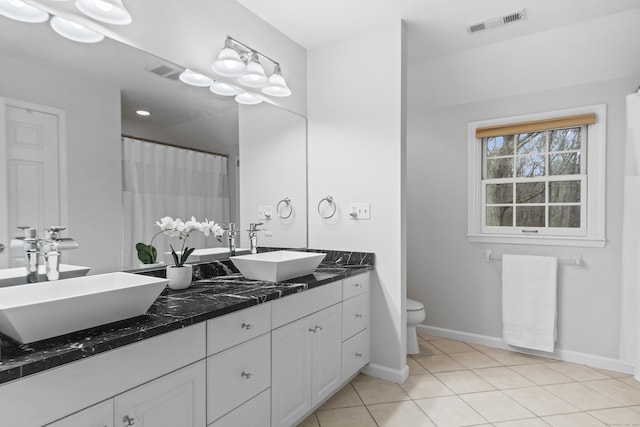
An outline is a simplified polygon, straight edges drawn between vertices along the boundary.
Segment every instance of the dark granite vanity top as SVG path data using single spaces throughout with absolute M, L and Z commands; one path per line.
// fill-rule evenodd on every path
M 167 287 L 150 308 L 146 315 L 28 344 L 21 344 L 0 333 L 0 384 L 123 346 L 245 308 L 300 292 L 374 269 L 374 254 L 366 253 L 310 250 L 308 251 L 328 253 L 323 262 L 313 274 L 278 283 L 262 282 L 243 278 L 229 260 L 194 265 L 194 281 L 190 287 L 184 290 L 174 291 Z M 139 273 L 164 277 L 164 268 Z

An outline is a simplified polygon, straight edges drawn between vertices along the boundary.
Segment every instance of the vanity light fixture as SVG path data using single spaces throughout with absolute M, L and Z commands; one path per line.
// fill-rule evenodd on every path
M 262 66 L 259 61 L 257 53 L 251 53 L 246 72 L 241 76 L 238 79 L 239 82 L 247 87 L 258 88 L 264 87 L 269 81 Z
M 57 16 L 53 16 L 50 21 L 50 24 L 53 30 L 60 35 L 70 40 L 83 43 L 96 43 L 101 41 L 105 38 L 103 34 L 96 32 L 76 23 Z
M 46 12 L 33 6 L 27 4 L 20 0 L 0 0 L 0 14 L 8 18 L 22 22 L 29 23 L 41 23 L 46 22 L 49 18 L 49 14 Z
M 214 81 L 214 82 L 210 87 L 210 91 L 216 94 L 223 96 L 233 96 L 241 94 L 243 91 L 235 87 L 226 83 L 218 81 Z
M 185 69 L 179 76 L 179 79 L 183 82 L 190 85 L 200 87 L 204 87 L 211 86 L 215 82 L 208 77 L 201 74 L 195 72 L 189 69 Z
M 222 76 L 229 77 L 238 77 L 238 81 L 241 85 L 252 88 L 260 88 L 265 95 L 283 97 L 291 95 L 291 91 L 288 87 L 284 78 L 282 75 L 280 66 L 278 62 L 258 51 L 228 36 L 227 36 L 224 47 L 211 67 L 214 72 Z M 260 62 L 263 58 L 273 64 L 273 72 L 268 78 Z M 260 98 L 252 96 L 256 100 Z
M 236 102 L 237 102 L 244 105 L 254 105 L 263 102 L 262 100 L 253 95 L 249 93 L 243 92 L 243 93 L 236 95 L 235 98 Z
M 76 7 L 82 12 L 93 19 L 110 24 L 121 25 L 129 25 L 132 21 L 132 17 L 123 4 L 122 0 L 76 0 L 75 3 Z
M 291 94 L 291 90 L 288 87 L 284 78 L 282 77 L 279 65 L 276 65 L 273 73 L 269 78 L 269 82 L 266 87 L 262 88 L 262 92 L 270 96 L 283 97 L 289 96 Z
M 241 76 L 245 72 L 247 68 L 239 53 L 233 48 L 232 39 L 227 37 L 224 47 L 219 54 L 216 60 L 211 67 L 213 71 L 220 75 L 227 77 L 236 77 Z

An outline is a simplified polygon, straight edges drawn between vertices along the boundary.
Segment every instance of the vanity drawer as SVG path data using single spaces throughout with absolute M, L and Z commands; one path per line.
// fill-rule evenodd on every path
M 211 355 L 224 350 L 270 331 L 271 327 L 271 303 L 267 302 L 253 307 L 241 310 L 222 316 L 212 319 L 207 322 L 207 354 Z
M 271 415 L 271 398 L 270 389 L 268 389 L 223 417 L 209 426 L 211 427 L 238 427 L 242 426 L 261 427 L 270 427 Z
M 271 379 L 271 334 L 268 333 L 213 356 L 207 358 L 207 412 L 208 424 L 214 421 L 270 387 Z
M 310 290 L 281 298 L 272 302 L 272 328 L 275 329 L 279 327 L 338 303 L 341 301 L 341 281 L 338 281 L 317 287 Z
M 343 383 L 349 379 L 354 375 L 369 362 L 370 353 L 369 348 L 369 328 L 359 333 L 342 344 L 342 381 Z
M 342 336 L 343 341 L 353 336 L 357 333 L 369 327 L 370 321 L 370 293 L 365 293 L 343 302 L 342 307 L 342 317 L 343 321 Z
M 342 288 L 343 300 L 346 300 L 356 296 L 370 291 L 370 274 L 368 271 L 367 273 L 361 274 L 343 279 L 343 286 Z

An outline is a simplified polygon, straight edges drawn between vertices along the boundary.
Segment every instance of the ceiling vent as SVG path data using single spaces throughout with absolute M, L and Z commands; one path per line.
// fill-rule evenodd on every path
M 162 63 L 158 63 L 145 67 L 145 70 L 164 78 L 172 80 L 178 80 L 180 75 L 184 70 L 183 68 L 170 64 Z
M 491 29 L 507 24 L 522 21 L 526 18 L 525 9 L 522 9 L 517 11 L 506 14 L 498 17 L 492 18 L 466 25 L 466 31 L 470 34 L 481 32 L 486 30 Z

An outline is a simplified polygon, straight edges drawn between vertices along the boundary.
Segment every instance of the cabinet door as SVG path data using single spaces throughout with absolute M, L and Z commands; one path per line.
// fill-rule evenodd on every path
M 310 330 L 315 330 L 312 334 L 312 362 L 311 366 L 312 376 L 311 382 L 312 386 L 312 406 L 315 406 L 338 389 L 341 383 L 341 368 L 342 326 L 341 305 L 337 304 L 310 316 Z
M 205 394 L 206 386 L 206 366 L 204 360 L 169 374 L 115 397 L 115 426 L 156 427 L 203 427 L 207 424 L 205 420 L 206 412 Z
M 113 427 L 113 400 L 111 399 L 101 403 L 90 407 L 75 414 L 71 415 L 51 424 L 47 425 L 47 427 Z
M 288 427 L 292 425 L 311 409 L 311 336 L 309 318 L 304 318 L 272 331 L 272 427 Z

